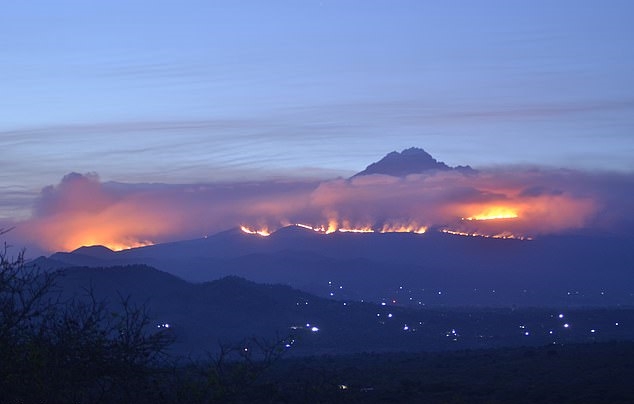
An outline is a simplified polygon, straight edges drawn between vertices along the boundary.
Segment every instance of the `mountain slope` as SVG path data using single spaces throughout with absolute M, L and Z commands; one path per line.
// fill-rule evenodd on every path
M 632 304 L 632 269 L 634 265 L 634 240 L 630 238 L 575 236 L 550 236 L 527 241 L 458 236 L 430 231 L 422 235 L 409 233 L 363 234 L 346 233 L 318 234 L 310 230 L 294 227 L 282 229 L 266 237 L 231 231 L 200 239 L 133 249 L 113 253 L 110 259 L 99 259 L 75 252 L 54 254 L 50 260 L 38 260 L 41 266 L 47 268 L 78 266 L 100 267 L 129 264 L 147 264 L 187 280 L 201 282 L 234 275 L 265 283 L 282 283 L 323 296 L 381 301 L 388 298 L 401 286 L 407 287 L 411 301 L 421 301 L 426 304 L 545 305 L 559 304 L 586 305 Z M 334 291 L 329 282 L 344 287 Z
M 574 321 L 574 331 L 561 335 L 562 323 L 549 309 L 512 310 L 508 309 L 412 309 L 395 303 L 375 304 L 325 299 L 282 285 L 259 284 L 235 277 L 228 277 L 211 282 L 192 284 L 150 267 L 134 266 L 102 268 L 72 268 L 62 271 L 57 286 L 63 297 L 83 296 L 89 288 L 96 299 L 110 302 L 109 311 L 117 312 L 116 302 L 121 298 L 130 298 L 129 303 L 146 305 L 156 327 L 167 324 L 177 340 L 171 349 L 178 355 L 201 357 L 218 349 L 219 343 L 231 344 L 253 336 L 273 340 L 284 338 L 290 355 L 334 354 L 356 352 L 405 351 L 425 351 L 521 345 L 539 345 L 587 340 L 587 330 L 594 328 L 602 330 L 593 340 L 631 338 L 634 310 L 600 310 L 594 309 L 566 310 L 566 321 Z M 519 323 L 535 333 L 529 338 L 518 327 Z M 556 335 L 547 333 L 550 328 L 558 330 Z M 615 328 L 617 320 L 623 325 Z
M 412 174 L 417 174 L 432 171 L 448 171 L 455 170 L 467 173 L 475 171 L 468 166 L 450 167 L 444 163 L 438 161 L 423 149 L 413 147 L 399 152 L 394 151 L 388 154 L 378 161 L 369 165 L 362 171 L 354 175 L 352 178 L 367 175 L 378 174 L 402 177 Z

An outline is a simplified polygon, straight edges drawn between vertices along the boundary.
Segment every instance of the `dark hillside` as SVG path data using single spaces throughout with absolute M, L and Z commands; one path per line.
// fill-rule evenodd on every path
M 146 304 L 157 327 L 167 323 L 176 340 L 173 349 L 174 353 L 198 356 L 217 349 L 219 342 L 233 342 L 252 336 L 271 338 L 290 336 L 298 342 L 288 349 L 291 355 L 326 353 L 336 354 L 358 352 L 409 351 L 432 351 L 559 343 L 634 339 L 634 310 L 625 308 L 608 309 L 586 308 L 573 309 L 533 308 L 520 309 L 506 308 L 431 308 L 407 307 L 394 300 L 379 304 L 321 298 L 283 285 L 258 284 L 238 277 L 228 277 L 212 282 L 193 284 L 147 266 L 134 266 L 103 268 L 76 268 L 64 270 L 59 285 L 67 296 L 91 290 L 97 298 L 115 303 L 122 297 L 130 297 L 135 304 Z

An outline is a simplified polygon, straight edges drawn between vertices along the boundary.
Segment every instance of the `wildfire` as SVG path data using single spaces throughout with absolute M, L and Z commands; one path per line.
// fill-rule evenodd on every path
M 414 224 L 402 225 L 398 225 L 384 224 L 380 231 L 381 233 L 406 232 L 419 234 L 423 234 L 428 230 L 427 226 L 419 226 Z
M 80 228 L 71 221 L 67 224 L 72 228 L 77 230 L 70 232 L 55 240 L 55 244 L 52 244 L 51 250 L 66 251 L 72 251 L 82 247 L 101 245 L 114 251 L 128 250 L 132 248 L 145 247 L 155 244 L 143 236 L 130 236 L 122 234 L 121 228 L 113 224 L 105 225 L 101 226 L 97 224 Z M 56 227 L 52 226 L 49 230 L 54 233 Z
M 118 251 L 148 246 L 154 245 L 154 243 L 149 241 L 136 241 L 138 242 L 122 243 L 115 242 L 111 243 L 97 243 L 93 244 L 102 245 L 114 251 Z
M 532 238 L 526 236 L 516 235 L 509 232 L 505 232 L 497 234 L 485 234 L 477 232 L 466 232 L 454 230 L 446 229 L 439 230 L 443 233 L 462 236 L 479 237 L 487 238 L 504 239 L 528 240 L 532 240 Z
M 346 220 L 342 221 L 340 226 L 339 222 L 331 219 L 325 224 L 314 226 L 303 223 L 293 223 L 292 226 L 295 226 L 322 234 L 331 234 L 336 232 L 347 233 L 409 233 L 422 234 L 426 232 L 428 228 L 427 226 L 421 226 L 413 223 L 405 224 L 398 223 L 398 224 L 389 223 L 385 224 L 381 227 L 376 227 L 368 225 L 358 226 L 360 225 L 353 225 L 350 221 Z M 241 226 L 241 230 L 246 233 L 264 236 L 268 236 L 273 232 L 267 227 L 257 230 L 251 227 Z
M 338 227 L 338 223 L 335 221 L 330 221 L 327 227 L 322 225 L 314 227 L 312 226 L 300 223 L 296 223 L 293 225 L 303 228 L 314 231 L 319 233 L 330 234 L 336 232 L 336 231 L 341 232 L 366 233 L 373 233 L 375 230 L 368 226 L 359 228 L 353 227 Z
M 474 221 L 472 220 L 481 221 L 487 220 L 506 219 L 513 219 L 519 217 L 517 210 L 507 207 L 495 206 L 493 207 L 489 207 L 474 215 L 469 217 L 463 218 L 463 220 Z
M 341 232 L 363 233 L 372 233 L 375 231 L 371 228 L 366 227 L 362 228 L 339 228 L 338 231 Z
M 114 251 L 118 251 L 154 245 L 154 243 L 150 241 L 127 240 L 119 241 L 111 240 L 106 237 L 82 235 L 78 237 L 69 239 L 63 246 L 64 251 L 71 251 L 83 246 L 93 246 L 100 245 Z
M 314 231 L 319 233 L 323 233 L 328 234 L 333 232 L 337 230 L 329 231 L 329 229 L 324 226 L 318 226 L 314 227 L 306 224 L 300 223 L 295 223 L 292 225 L 302 228 Z
M 263 228 L 259 230 L 254 230 L 249 228 L 245 226 L 240 226 L 241 230 L 245 233 L 250 234 L 264 236 L 268 236 L 272 233 L 266 228 Z
M 310 226 L 310 225 L 300 223 L 296 223 L 293 225 L 303 228 L 307 229 L 312 230 L 319 233 L 330 234 L 338 231 L 339 232 L 367 233 L 373 233 L 375 230 L 370 226 L 352 226 L 349 221 L 344 221 L 340 228 L 338 221 L 334 219 L 330 219 L 327 225 Z
M 335 232 L 338 228 L 338 224 L 337 220 L 333 219 L 330 219 L 326 230 L 325 233 L 328 234 Z
M 301 223 L 296 223 L 292 225 L 322 234 L 330 234 L 335 232 L 350 233 L 405 233 L 424 234 L 429 227 L 412 224 L 403 224 L 395 225 L 385 224 L 379 230 L 368 226 L 358 227 L 351 226 L 349 227 L 338 227 L 333 230 L 325 226 L 312 226 Z M 531 240 L 533 238 L 526 236 L 517 234 L 506 231 L 494 233 L 485 233 L 478 231 L 469 231 L 453 230 L 445 228 L 439 230 L 443 233 L 462 236 L 502 239 Z M 264 236 L 269 236 L 271 232 L 268 227 L 257 230 L 245 226 L 241 226 L 242 231 L 249 234 Z
M 348 220 L 343 220 L 340 226 L 336 220 L 331 219 L 329 222 L 329 230 L 337 231 L 347 233 L 345 232 L 352 233 L 373 233 L 374 231 L 371 225 L 367 224 L 360 225 L 357 223 L 353 223 Z

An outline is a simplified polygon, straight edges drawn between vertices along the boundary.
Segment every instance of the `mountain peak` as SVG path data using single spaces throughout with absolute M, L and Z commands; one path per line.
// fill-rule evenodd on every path
M 105 256 L 110 256 L 114 254 L 114 251 L 104 246 L 100 245 L 93 245 L 89 246 L 82 246 L 71 252 L 73 253 L 80 254 L 87 256 L 98 258 L 102 258 Z
M 400 177 L 430 171 L 440 171 L 457 170 L 467 172 L 474 171 L 468 166 L 450 167 L 443 162 L 439 162 L 422 148 L 411 147 L 400 152 L 393 151 L 389 153 L 380 160 L 367 166 L 366 169 L 354 175 L 353 177 L 376 174 L 380 174 Z

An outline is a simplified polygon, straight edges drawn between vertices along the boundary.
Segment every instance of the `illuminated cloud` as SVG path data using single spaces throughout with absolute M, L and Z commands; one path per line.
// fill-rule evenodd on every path
M 358 230 L 422 232 L 430 228 L 439 228 L 458 233 L 497 235 L 535 236 L 581 230 L 599 230 L 603 232 L 621 232 L 631 230 L 630 207 L 634 205 L 634 178 L 625 174 L 593 174 L 574 171 L 513 168 L 481 171 L 475 174 L 448 171 L 411 175 L 401 178 L 383 175 L 373 175 L 319 182 L 283 181 L 247 182 L 223 184 L 126 184 L 100 181 L 96 174 L 69 174 L 57 185 L 44 188 L 34 204 L 32 217 L 18 223 L 15 231 L 21 239 L 38 244 L 47 251 L 71 250 L 83 245 L 100 244 L 119 249 L 155 243 L 201 237 L 241 225 L 253 231 L 273 231 L 285 225 L 299 223 L 327 232 L 341 229 Z

